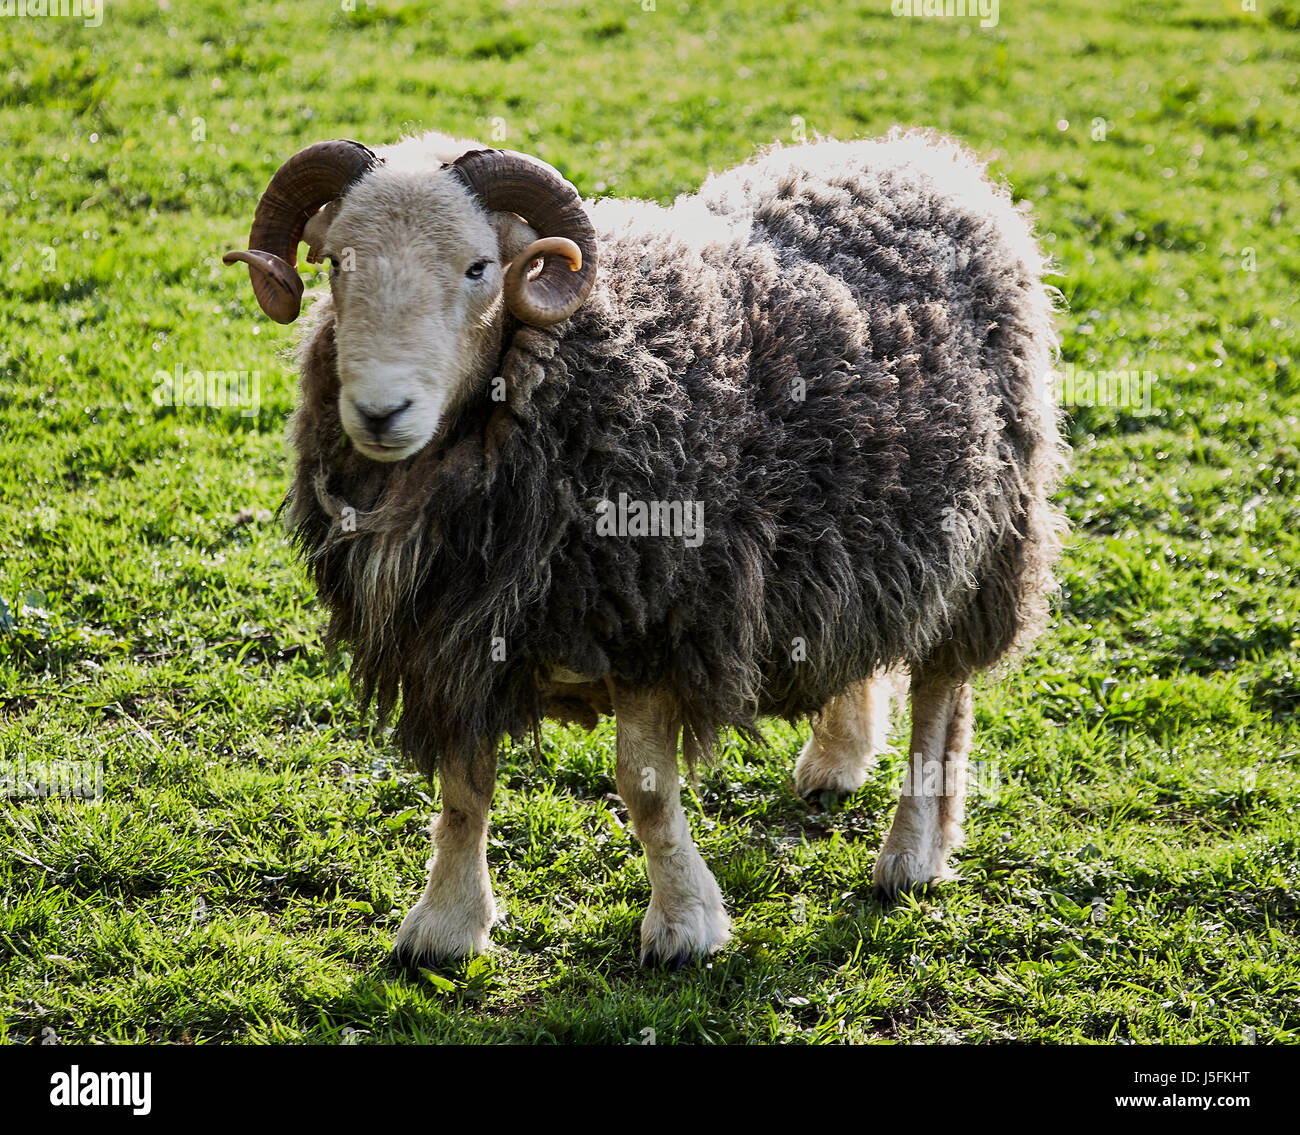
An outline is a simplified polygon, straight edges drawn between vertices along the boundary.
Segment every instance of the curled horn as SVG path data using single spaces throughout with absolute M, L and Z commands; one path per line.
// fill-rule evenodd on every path
M 503 150 L 479 150 L 466 153 L 451 165 L 488 210 L 518 213 L 541 237 L 506 267 L 502 294 L 509 309 L 520 321 L 537 326 L 548 326 L 567 318 L 585 302 L 596 278 L 597 254 L 595 231 L 582 206 L 578 191 L 549 165 L 522 154 Z M 538 275 L 528 278 L 529 266 L 540 257 L 545 261 Z
M 248 263 L 255 296 L 266 315 L 283 325 L 293 322 L 300 312 L 303 284 L 297 270 L 297 249 L 306 225 L 321 206 L 342 196 L 353 183 L 380 163 L 378 157 L 364 145 L 347 139 L 319 142 L 290 157 L 273 176 L 256 209 L 250 233 L 248 250 L 230 251 L 222 259 L 227 265 L 240 261 Z

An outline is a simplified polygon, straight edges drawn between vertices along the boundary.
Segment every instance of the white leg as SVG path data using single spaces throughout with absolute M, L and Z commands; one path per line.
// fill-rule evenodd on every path
M 895 819 L 881 849 L 874 872 L 875 886 L 886 898 L 933 881 L 952 877 L 946 858 L 962 841 L 968 753 L 971 743 L 973 716 L 971 685 L 959 679 L 928 678 L 918 675 L 913 677 L 911 697 L 913 719 L 909 760 Z
M 435 851 L 424 893 L 399 926 L 394 949 L 395 957 L 405 965 L 436 964 L 489 949 L 489 930 L 495 918 L 495 905 L 486 859 L 486 845 L 491 801 L 495 785 L 496 759 L 494 750 L 477 761 L 474 779 L 463 762 L 446 762 L 439 772 L 443 809 L 431 827 Z
M 614 705 L 617 722 L 617 788 L 629 811 L 635 832 L 645 849 L 652 896 L 642 926 L 642 962 L 667 962 L 677 966 L 717 950 L 731 937 L 720 889 L 695 846 L 681 801 L 677 751 L 680 723 L 668 698 L 615 688 Z
M 841 696 L 831 699 L 819 714 L 795 767 L 795 786 L 799 795 L 806 798 L 825 791 L 841 796 L 851 795 L 862 787 L 886 745 L 889 731 L 891 701 L 899 675 L 878 675 L 853 686 Z

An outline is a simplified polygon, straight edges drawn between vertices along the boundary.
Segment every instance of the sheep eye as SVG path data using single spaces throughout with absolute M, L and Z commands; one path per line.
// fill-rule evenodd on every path
M 340 269 L 340 262 L 338 257 L 333 255 L 326 257 L 331 266 L 331 273 L 337 273 Z
M 479 260 L 472 263 L 465 273 L 467 278 L 476 280 L 482 277 L 489 262 L 486 260 Z

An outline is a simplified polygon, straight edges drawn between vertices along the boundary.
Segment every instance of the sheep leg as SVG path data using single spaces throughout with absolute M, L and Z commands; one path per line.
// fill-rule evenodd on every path
M 705 864 L 693 840 L 681 801 L 677 749 L 681 723 L 669 699 L 658 695 L 614 689 L 614 707 L 617 723 L 616 785 L 645 851 L 652 896 L 641 929 L 641 963 L 663 962 L 679 967 L 696 957 L 707 955 L 722 946 L 730 937 L 729 922 L 717 882 Z
M 902 891 L 953 876 L 946 861 L 949 853 L 961 843 L 965 803 L 967 759 L 971 744 L 973 711 L 971 686 L 965 680 L 914 675 L 911 689 L 912 726 L 909 762 L 894 822 L 884 842 L 874 870 L 874 886 L 883 897 L 894 898 Z
M 489 949 L 489 930 L 495 918 L 495 905 L 486 858 L 486 848 L 490 807 L 495 785 L 496 757 L 494 748 L 481 754 L 471 773 L 468 761 L 444 761 L 439 773 L 443 809 L 431 827 L 435 851 L 424 893 L 399 926 L 394 947 L 394 960 L 408 967 L 440 963 Z
M 843 694 L 831 699 L 820 712 L 795 767 L 794 773 L 796 790 L 802 798 L 811 799 L 825 793 L 836 799 L 850 796 L 862 787 L 886 745 L 889 730 L 891 698 L 894 692 L 894 675 L 877 675 L 853 686 Z

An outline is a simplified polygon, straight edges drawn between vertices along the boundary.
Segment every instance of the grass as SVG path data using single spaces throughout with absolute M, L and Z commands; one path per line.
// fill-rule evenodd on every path
M 0 760 L 74 757 L 103 763 L 104 802 L 10 798 L 0 809 L 0 1040 L 180 1042 L 668 1041 L 1293 1042 L 1299 1037 L 1300 380 L 1297 370 L 1300 7 L 1261 0 L 1256 14 L 1234 0 L 1004 4 L 994 29 L 963 19 L 893 19 L 886 0 L 794 4 L 585 2 L 310 5 L 152 4 L 107 3 L 98 29 L 67 19 L 0 19 Z M 435 790 L 401 768 L 391 740 L 357 713 L 339 661 L 320 649 L 322 612 L 271 515 L 290 477 L 282 430 L 295 395 L 285 332 L 259 315 L 243 273 L 222 268 L 219 254 L 242 243 L 256 199 L 277 162 L 309 141 L 347 135 L 378 144 L 417 127 L 490 138 L 554 162 L 586 192 L 669 198 L 778 137 L 875 135 L 896 123 L 936 126 L 970 141 L 1029 203 L 1059 269 L 1065 366 L 1149 373 L 1150 407 L 1070 406 L 1074 467 L 1060 497 L 1074 525 L 1054 628 L 1021 667 L 979 687 L 975 760 L 984 774 L 956 884 L 885 909 L 870 897 L 870 867 L 892 811 L 899 756 L 841 812 L 812 813 L 795 799 L 789 773 L 801 736 L 772 724 L 765 751 L 733 744 L 687 795 L 694 829 L 736 916 L 736 941 L 707 966 L 674 974 L 639 971 L 634 957 L 649 884 L 613 787 L 613 733 L 546 730 L 540 760 L 523 748 L 505 754 L 488 854 L 505 920 L 492 956 L 406 980 L 383 966 L 398 920 L 420 888 Z M 161 377 L 181 370 L 256 372 L 256 406 L 157 405 Z

